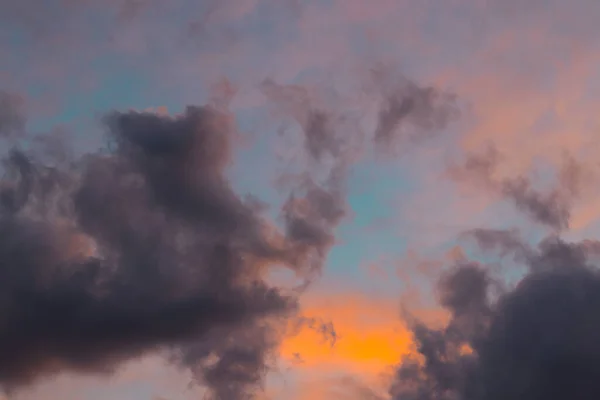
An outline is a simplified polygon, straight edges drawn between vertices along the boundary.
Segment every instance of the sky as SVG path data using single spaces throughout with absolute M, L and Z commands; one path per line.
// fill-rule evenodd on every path
M 600 116 L 600 3 L 593 0 L 171 0 L 0 0 L 0 390 L 1 400 L 217 400 L 394 400 L 597 399 L 600 395 L 600 343 L 597 339 L 600 301 L 600 203 Z

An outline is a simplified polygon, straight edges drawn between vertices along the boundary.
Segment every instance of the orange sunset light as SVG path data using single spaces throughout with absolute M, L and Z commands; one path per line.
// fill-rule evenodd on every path
M 398 317 L 398 305 L 395 301 L 374 300 L 350 294 L 309 300 L 304 312 L 308 316 L 317 316 L 334 324 L 336 333 L 339 337 L 333 346 L 319 333 L 306 327 L 296 335 L 290 337 L 282 343 L 281 354 L 284 360 L 299 367 L 322 368 L 333 368 L 349 371 L 376 374 L 389 365 L 397 363 L 403 355 L 408 353 L 411 342 L 411 336 Z

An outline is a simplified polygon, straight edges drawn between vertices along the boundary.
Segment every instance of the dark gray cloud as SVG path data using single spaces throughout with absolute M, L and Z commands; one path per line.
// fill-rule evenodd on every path
M 600 396 L 600 343 L 597 339 L 597 332 L 600 327 L 600 272 L 592 261 L 598 254 L 596 246 L 591 242 L 568 243 L 556 237 L 549 237 L 534 248 L 519 243 L 515 235 L 509 233 L 477 231 L 476 236 L 486 250 L 501 249 L 518 253 L 528 247 L 526 264 L 528 271 L 515 287 L 506 289 L 491 276 L 489 267 L 473 262 L 464 262 L 454 267 L 441 279 L 438 290 L 440 302 L 451 314 L 450 322 L 443 329 L 434 329 L 413 318 L 408 319 L 415 338 L 416 348 L 423 361 L 408 357 L 398 366 L 390 393 L 393 399 L 499 400 L 504 399 L 594 399 Z
M 267 264 L 285 265 L 298 271 L 310 264 L 310 268 L 321 268 L 306 253 L 322 250 L 316 242 L 294 232 L 280 232 L 276 241 L 256 207 L 234 194 L 224 173 L 230 160 L 231 123 L 229 116 L 208 107 L 189 107 L 183 115 L 173 118 L 138 112 L 110 113 L 106 119 L 110 141 L 107 150 L 49 167 L 27 152 L 15 149 L 7 159 L 1 187 L 0 252 L 0 384 L 7 390 L 16 389 L 59 371 L 112 372 L 121 362 L 154 351 L 170 351 L 175 361 L 190 367 L 218 399 L 242 398 L 257 388 L 267 369 L 269 354 L 277 342 L 274 330 L 265 327 L 296 312 L 296 299 L 265 283 L 260 271 Z M 306 214 L 294 213 L 296 225 L 319 223 L 314 210 Z M 337 214 L 328 208 L 327 199 L 308 193 L 327 213 L 322 217 L 331 222 Z

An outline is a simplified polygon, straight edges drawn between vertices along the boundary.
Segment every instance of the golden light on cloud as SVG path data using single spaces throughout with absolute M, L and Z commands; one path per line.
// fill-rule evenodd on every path
M 468 355 L 473 354 L 473 349 L 469 344 L 465 343 L 460 347 L 459 352 L 460 355 Z

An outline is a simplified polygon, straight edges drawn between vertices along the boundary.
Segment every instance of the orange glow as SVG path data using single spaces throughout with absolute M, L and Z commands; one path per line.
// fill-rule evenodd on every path
M 397 363 L 403 355 L 409 351 L 411 340 L 410 334 L 403 325 L 399 316 L 399 308 L 396 301 L 374 300 L 351 294 L 311 298 L 303 309 L 306 316 L 316 316 L 326 321 L 331 321 L 334 325 L 338 338 L 333 347 L 320 333 L 305 327 L 296 335 L 284 340 L 280 350 L 284 360 L 297 367 L 322 368 L 373 374 L 377 374 L 390 365 Z
M 289 376 L 294 376 L 293 389 L 286 385 L 282 386 L 279 392 L 273 392 L 273 398 L 283 398 L 295 400 L 322 400 L 329 399 L 354 400 L 372 398 L 371 390 L 378 396 L 386 392 L 389 382 L 391 369 L 401 361 L 402 357 L 412 352 L 414 348 L 411 334 L 402 321 L 399 301 L 394 297 L 387 298 L 383 297 L 375 298 L 366 295 L 348 291 L 343 293 L 319 294 L 307 294 L 303 303 L 303 315 L 318 318 L 333 323 L 338 338 L 334 346 L 317 331 L 306 327 L 297 334 L 284 340 L 280 348 L 280 354 L 284 364 L 294 372 Z M 410 312 L 430 325 L 444 324 L 447 319 L 446 313 L 439 309 L 417 309 Z
M 473 349 L 470 345 L 466 344 L 464 344 L 460 347 L 459 352 L 459 354 L 462 355 L 470 355 L 473 353 Z

